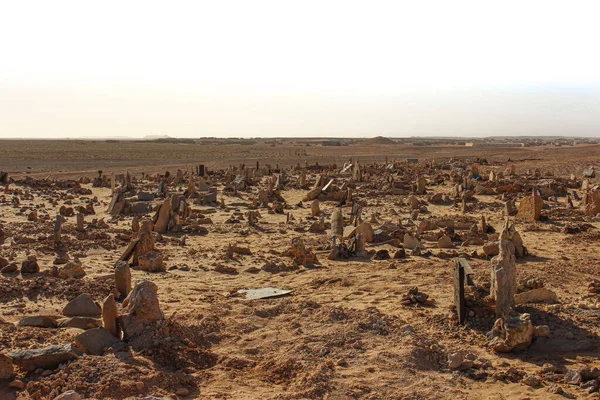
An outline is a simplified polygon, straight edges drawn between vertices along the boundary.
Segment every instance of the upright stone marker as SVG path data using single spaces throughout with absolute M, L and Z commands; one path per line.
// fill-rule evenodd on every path
M 456 263 L 454 270 L 454 301 L 458 318 L 458 323 L 462 325 L 465 321 L 466 317 L 465 300 L 464 296 L 465 278 L 465 269 L 461 262 L 462 259 L 459 258 Z

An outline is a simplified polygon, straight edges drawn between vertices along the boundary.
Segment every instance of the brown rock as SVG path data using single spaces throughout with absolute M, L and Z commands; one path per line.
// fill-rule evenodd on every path
M 374 238 L 374 231 L 371 224 L 368 222 L 363 222 L 363 223 L 359 225 L 356 229 L 356 234 L 362 234 L 363 238 L 366 242 L 373 242 Z
M 452 248 L 453 246 L 452 240 L 451 239 L 448 235 L 444 235 L 438 240 L 438 244 L 437 242 L 439 248 Z
M 28 326 L 46 328 L 57 328 L 57 322 L 54 318 L 47 316 L 30 316 L 22 318 L 18 321 L 17 326 Z
M 85 270 L 83 269 L 79 260 L 72 262 L 67 262 L 59 271 L 59 277 L 66 279 L 78 279 L 83 278 L 86 274 Z
M 125 348 L 125 343 L 111 335 L 105 328 L 95 328 L 86 331 L 76 336 L 75 341 L 75 345 L 83 352 L 87 354 L 98 355 L 102 355 L 105 348 L 111 348 L 114 350 L 119 350 Z
M 319 200 L 316 199 L 312 202 L 311 207 L 311 215 L 314 216 L 318 216 L 321 212 L 320 208 L 320 204 Z
M 162 272 L 166 270 L 164 262 L 164 257 L 160 252 L 156 251 L 152 251 L 138 258 L 138 262 L 140 270 L 152 272 Z
M 172 214 L 171 203 L 172 202 L 171 198 L 166 198 L 160 208 L 158 214 L 156 218 L 154 227 L 154 231 L 158 233 L 166 233 L 168 229 L 168 224 Z
M 25 383 L 22 381 L 17 379 L 9 383 L 8 387 L 11 388 L 19 390 L 23 390 L 25 387 Z
M 12 360 L 8 355 L 0 353 L 0 381 L 10 379 L 14 374 L 14 368 Z
M 118 315 L 117 306 L 113 294 L 109 294 L 105 299 L 102 306 L 102 318 L 104 327 L 109 333 L 117 338 L 121 337 L 118 327 L 118 323 L 117 319 Z
M 89 317 L 73 317 L 69 318 L 62 318 L 57 321 L 59 328 L 74 328 L 86 330 L 89 329 L 100 327 L 102 326 L 102 320 L 97 318 Z
M 90 295 L 86 293 L 83 293 L 68 303 L 63 310 L 63 315 L 70 316 L 82 316 L 95 317 L 101 315 L 101 309 L 98 304 L 94 302 Z
M 487 256 L 493 256 L 498 255 L 500 251 L 499 246 L 499 242 L 497 241 L 491 241 L 484 244 L 482 249 L 484 254 Z
M 516 304 L 537 303 L 544 303 L 553 304 L 558 302 L 557 294 L 548 289 L 544 288 L 537 288 L 521 293 L 515 294 L 515 300 Z
M 128 263 L 124 261 L 119 261 L 115 267 L 115 286 L 119 293 L 122 298 L 127 297 L 131 290 L 132 285 L 131 280 L 131 271 Z
M 59 346 L 61 345 L 52 345 L 44 348 L 34 349 L 28 349 L 11 351 L 8 355 L 12 358 L 13 364 L 28 371 L 33 371 L 39 368 L 48 369 L 54 369 L 64 362 L 72 360 L 78 357 L 80 352 L 71 345 Z
M 145 280 L 141 280 L 133 289 L 124 301 L 122 314 L 119 318 L 119 324 L 123 330 L 124 339 L 128 339 L 141 333 L 146 326 L 163 319 L 164 315 L 160 308 L 157 293 L 158 288 L 153 282 Z
M 21 271 L 22 274 L 33 274 L 38 273 L 40 269 L 36 259 L 30 259 L 22 262 Z
M 507 219 L 500 237 L 500 250 L 498 255 L 491 260 L 491 295 L 495 300 L 496 316 L 499 317 L 506 315 L 510 309 L 515 308 L 515 295 L 517 286 L 516 273 L 516 266 L 515 247 L 509 236 L 509 224 Z
M 490 345 L 495 351 L 502 352 L 508 352 L 525 349 L 530 345 L 533 339 L 534 329 L 529 314 L 518 314 L 514 313 L 497 319 L 492 330 Z
M 541 197 L 536 195 L 537 196 L 529 196 L 522 199 L 519 205 L 518 212 L 516 218 L 521 220 L 530 221 L 538 221 L 540 218 L 543 205 L 543 201 Z
M 56 397 L 54 400 L 81 400 L 81 396 L 76 392 L 72 390 L 69 390 L 65 392 Z
M 149 253 L 154 250 L 154 238 L 152 235 L 152 221 L 147 220 L 142 223 L 138 237 L 138 241 L 135 245 L 133 256 L 133 265 L 138 265 L 139 256 L 140 257 Z
M 4 274 L 5 273 L 11 273 L 16 272 L 18 271 L 18 267 L 17 263 L 13 262 L 14 263 L 11 263 L 2 268 L 1 268 L 0 272 Z

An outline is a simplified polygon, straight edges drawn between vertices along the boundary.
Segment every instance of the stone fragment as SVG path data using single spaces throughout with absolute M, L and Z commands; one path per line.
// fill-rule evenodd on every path
M 131 290 L 132 285 L 131 280 L 131 271 L 129 265 L 124 261 L 119 261 L 115 267 L 115 286 L 119 293 L 122 298 L 127 297 Z
M 46 328 L 57 328 L 57 322 L 54 318 L 47 316 L 30 316 L 22 318 L 18 321 L 17 326 L 26 326 Z
M 307 267 L 314 267 L 318 262 L 317 258 L 315 253 L 305 247 L 304 243 L 302 238 L 293 238 L 290 249 L 288 250 L 288 254 L 293 258 L 295 263 Z
M 437 241 L 438 248 L 452 248 L 453 246 L 452 240 L 451 239 L 448 235 L 444 235 Z
M 314 216 L 318 216 L 321 212 L 320 208 L 320 204 L 319 200 L 316 199 L 312 202 L 311 207 L 311 215 Z
M 23 390 L 25 387 L 25 383 L 21 380 L 18 379 L 11 381 L 8 385 L 9 388 L 12 388 L 18 390 Z
M 57 321 L 59 328 L 74 328 L 86 330 L 89 329 L 100 327 L 102 326 L 102 320 L 98 318 L 88 317 L 72 317 L 68 318 L 62 318 Z
M 156 251 L 152 251 L 138 258 L 138 266 L 140 270 L 151 272 L 162 272 L 166 271 L 166 267 L 164 263 L 164 257 L 160 252 Z
M 488 333 L 489 344 L 495 351 L 502 352 L 510 352 L 527 348 L 531 343 L 533 339 L 534 328 L 531 322 L 529 314 L 522 314 L 513 313 L 497 319 L 491 332 Z
M 570 370 L 566 372 L 564 379 L 565 379 L 565 383 L 575 385 L 580 385 L 582 382 L 582 378 L 581 373 L 575 370 Z
M 168 229 L 168 224 L 171 217 L 172 211 L 171 207 L 172 199 L 170 198 L 166 198 L 160 208 L 157 214 L 156 219 L 154 222 L 154 231 L 158 233 L 166 233 Z
M 18 271 L 18 267 L 17 263 L 14 262 L 7 265 L 0 270 L 0 272 L 4 274 L 7 273 L 11 273 L 16 272 Z
M 103 325 L 106 330 L 112 335 L 117 338 L 120 337 L 117 318 L 118 316 L 117 306 L 113 294 L 109 294 L 105 299 L 102 306 L 102 315 Z
M 336 209 L 332 214 L 331 221 L 331 236 L 334 236 L 340 239 L 343 238 L 344 224 L 343 218 L 342 214 L 340 210 Z
M 539 381 L 538 378 L 533 375 L 526 375 L 522 380 L 521 382 L 526 385 L 528 386 L 535 387 L 539 385 Z
M 75 345 L 83 352 L 87 354 L 98 355 L 102 355 L 105 348 L 111 348 L 114 350 L 120 350 L 125 347 L 125 343 L 115 337 L 104 328 L 95 328 L 86 331 L 76 336 L 75 341 Z
M 394 259 L 398 259 L 405 258 L 406 256 L 406 252 L 404 248 L 399 248 L 395 253 L 393 257 Z
M 548 325 L 539 325 L 534 327 L 534 336 L 537 337 L 547 337 L 550 333 L 550 329 Z
M 356 235 L 361 234 L 366 242 L 370 243 L 374 241 L 374 231 L 371 224 L 368 222 L 363 222 L 363 223 L 359 225 L 356 229 Z
M 8 355 L 1 353 L 0 354 L 0 381 L 10 379 L 14 374 L 14 368 L 12 360 Z
M 533 196 L 529 196 L 522 199 L 519 205 L 518 212 L 516 218 L 522 220 L 533 222 L 539 220 L 541 215 L 541 211 L 543 206 L 543 201 L 541 197 L 537 195 Z
M 489 241 L 484 244 L 482 248 L 483 252 L 486 256 L 494 256 L 498 255 L 500 251 L 499 246 L 499 242 L 497 241 Z
M 126 340 L 139 334 L 143 331 L 146 326 L 163 319 L 164 315 L 160 308 L 157 293 L 158 288 L 153 282 L 145 280 L 139 281 L 123 302 L 123 309 L 122 314 L 119 318 L 119 324 L 123 330 L 123 336 Z
M 81 264 L 77 259 L 75 262 L 71 261 L 66 263 L 59 271 L 59 277 L 65 279 L 79 279 L 85 277 L 86 273 Z
M 137 242 L 134 247 L 133 254 L 133 265 L 138 265 L 139 256 L 140 257 L 149 253 L 153 251 L 155 242 L 152 233 L 152 221 L 146 219 L 142 224 L 138 235 Z M 123 262 L 127 260 L 122 258 Z
M 87 293 L 83 293 L 68 303 L 64 308 L 62 313 L 66 316 L 82 316 L 95 317 L 101 315 L 101 309 L 98 304 L 94 302 L 90 295 Z
M 558 300 L 556 293 L 548 289 L 544 288 L 537 288 L 524 292 L 515 294 L 515 300 L 516 304 L 539 303 L 556 304 Z
M 23 261 L 21 267 L 21 273 L 24 274 L 34 274 L 39 272 L 40 270 L 37 260 L 33 259 L 30 259 Z
M 584 204 L 585 208 L 584 209 L 586 214 L 593 216 L 595 216 L 600 213 L 600 191 L 594 190 L 588 190 L 584 197 Z
M 410 195 L 412 196 L 409 196 L 408 201 L 411 210 L 416 210 L 420 208 L 420 205 L 418 199 L 414 196 Z
M 515 247 L 510 239 L 509 232 L 509 223 L 507 219 L 500 237 L 500 250 L 498 255 L 491 260 L 491 295 L 495 301 L 496 316 L 499 317 L 506 315 L 510 309 L 515 308 L 515 295 L 517 286 L 516 273 L 516 268 Z
M 420 247 L 420 244 L 418 240 L 413 236 L 407 233 L 404 236 L 403 245 L 404 249 L 414 250 L 415 249 Z
M 425 194 L 426 190 L 426 179 L 422 176 L 417 178 L 416 189 L 415 193 L 421 195 Z
M 53 345 L 42 348 L 34 349 L 27 349 L 11 351 L 8 355 L 12 358 L 13 364 L 28 371 L 34 371 L 39 368 L 48 369 L 54 369 L 63 363 L 77 358 L 81 354 L 72 344 L 62 346 L 58 345 Z
M 81 400 L 81 396 L 76 392 L 72 390 L 69 390 L 65 392 L 53 399 L 55 400 Z
M 451 369 L 459 369 L 464 360 L 465 355 L 463 351 L 459 351 L 457 352 L 448 354 L 448 367 Z
M 84 214 L 80 212 L 77 215 L 77 225 L 76 230 L 79 232 L 83 232 L 84 230 Z

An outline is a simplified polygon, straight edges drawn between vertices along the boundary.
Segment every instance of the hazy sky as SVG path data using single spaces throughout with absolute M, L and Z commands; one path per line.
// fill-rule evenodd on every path
M 254 1 L 96 1 L 2 1 L 0 12 L 0 137 L 75 137 L 168 135 L 176 137 L 221 136 L 303 136 L 520 135 L 600 135 L 600 30 L 598 1 L 353 1 Z

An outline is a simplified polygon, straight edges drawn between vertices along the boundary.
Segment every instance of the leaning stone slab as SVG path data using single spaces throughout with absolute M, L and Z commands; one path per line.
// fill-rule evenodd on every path
M 71 344 L 63 346 L 57 345 L 52 345 L 44 348 L 34 349 L 26 349 L 9 352 L 9 356 L 12 358 L 13 364 L 27 371 L 33 371 L 38 368 L 53 369 L 66 362 L 78 358 L 81 353 Z

